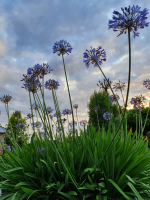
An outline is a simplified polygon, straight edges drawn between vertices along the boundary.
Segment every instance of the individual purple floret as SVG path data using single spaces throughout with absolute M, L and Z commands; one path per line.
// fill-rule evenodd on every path
M 10 146 L 6 144 L 6 146 L 4 146 L 4 150 L 5 149 L 9 151 L 11 151 L 11 150 Z M 0 148 L 3 149 L 3 147 Z M 4 144 L 4 143 L 3 142 L 3 144 Z
M 143 100 L 147 100 L 146 99 L 144 96 L 140 95 L 139 96 L 135 96 L 137 97 L 131 99 L 130 103 L 133 104 L 133 108 L 137 110 L 142 110 L 143 107 L 144 109 Z
M 25 124 L 24 123 L 20 123 L 16 125 L 17 130 L 18 129 L 22 129 L 21 130 L 26 128 Z
M 106 120 L 110 120 L 112 116 L 112 113 L 106 112 L 103 114 L 103 118 Z
M 42 123 L 37 121 L 37 122 L 34 123 L 34 127 L 36 128 L 40 128 L 42 125 Z M 33 123 L 30 124 L 33 126 Z
M 71 115 L 72 112 L 70 111 L 72 110 L 66 109 L 64 110 L 63 110 L 62 114 L 65 115 Z
M 116 90 L 114 91 L 120 90 L 120 91 L 124 90 L 125 84 L 126 83 L 120 82 L 120 81 L 119 79 L 119 83 L 116 83 L 112 86 L 115 86 L 112 88 Z
M 5 95 L 1 98 L 0 99 L 3 103 L 8 104 L 8 103 L 12 98 L 12 97 L 8 95 Z
M 59 57 L 62 53 L 62 55 L 66 54 L 70 55 L 68 54 L 71 53 L 72 49 L 73 49 L 69 43 L 68 44 L 66 40 L 60 40 L 59 42 L 55 42 L 53 48 L 53 53 L 57 53 Z
M 143 86 L 144 84 L 146 88 L 150 90 L 150 79 L 146 79 L 143 83 Z
M 117 11 L 113 11 L 113 20 L 109 20 L 109 24 L 108 25 L 110 30 L 112 27 L 113 31 L 120 31 L 120 33 L 117 37 L 124 33 L 125 35 L 126 33 L 128 28 L 130 28 L 130 32 L 134 31 L 133 32 L 133 37 L 139 36 L 140 33 L 138 32 L 137 31 L 138 28 L 142 28 L 143 29 L 144 27 L 148 27 L 150 22 L 146 22 L 147 17 L 146 16 L 148 13 L 148 9 L 146 8 L 145 7 L 143 11 L 140 11 L 140 9 L 141 7 L 133 5 L 133 7 L 128 6 L 130 7 L 121 8 L 122 12 L 122 14 Z
M 93 50 L 91 46 L 91 50 L 86 50 L 86 52 L 82 54 L 84 54 L 84 55 L 83 57 L 87 59 L 82 61 L 85 62 L 86 67 L 87 67 L 88 69 L 90 64 L 94 64 L 94 67 L 99 67 L 97 66 L 102 64 L 102 61 L 106 61 L 106 53 L 104 49 L 103 50 L 101 46 L 100 45 L 97 49 L 93 48 Z
M 92 108 L 90 109 L 93 109 L 97 114 L 98 110 L 100 110 L 100 106 L 96 106 Z
M 53 80 L 49 79 L 49 80 L 45 82 L 45 88 L 50 90 L 53 89 L 57 90 L 58 88 L 58 86 L 60 86 L 58 81 Z
M 116 101 L 116 98 L 117 98 L 118 101 L 121 98 L 116 94 L 115 96 L 114 95 L 111 95 L 109 96 L 109 100 L 112 103 L 118 102 Z M 115 98 L 115 97 L 117 97 Z
M 82 120 L 81 122 L 80 120 L 80 125 L 83 126 L 87 124 L 88 123 L 87 120 Z

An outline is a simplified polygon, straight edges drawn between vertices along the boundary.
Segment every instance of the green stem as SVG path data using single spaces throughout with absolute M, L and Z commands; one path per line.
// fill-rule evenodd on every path
M 75 133 L 74 120 L 73 108 L 72 105 L 70 92 L 67 78 L 67 73 L 66 72 L 64 58 L 62 53 L 63 65 L 64 65 L 64 69 L 66 80 L 68 91 L 70 103 L 72 113 L 73 125 L 73 158 L 75 164 Z
M 117 134 L 124 119 L 125 114 L 127 105 L 128 97 L 129 93 L 130 81 L 131 65 L 131 48 L 130 33 L 130 28 L 128 28 L 128 38 L 129 52 L 129 65 L 128 80 L 128 84 L 127 93 L 125 106 L 125 110 L 123 114 L 122 120 L 116 132 L 108 146 L 102 158 L 102 161 L 108 151 L 108 149 L 109 149 Z M 112 91 L 113 93 L 113 91 L 107 79 L 106 79 Z M 118 104 L 120 109 L 121 109 L 119 103 Z M 103 72 L 104 77 L 106 78 L 104 74 Z M 101 68 L 100 70 L 102 71 Z

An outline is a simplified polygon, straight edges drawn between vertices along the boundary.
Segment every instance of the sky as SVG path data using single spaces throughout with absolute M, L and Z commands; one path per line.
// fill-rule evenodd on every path
M 115 32 L 111 29 L 108 29 L 108 21 L 112 19 L 114 10 L 121 12 L 121 7 L 126 7 L 135 5 L 139 5 L 143 11 L 144 7 L 150 9 L 150 0 L 126 0 L 122 1 L 118 0 L 107 0 L 103 1 L 95 0 L 86 0 L 82 1 L 78 0 L 15 0 L 1 0 L 0 3 L 0 98 L 8 94 L 13 97 L 9 103 L 9 113 L 10 115 L 17 110 L 21 111 L 22 117 L 26 117 L 30 110 L 29 92 L 22 88 L 23 82 L 20 81 L 27 72 L 28 67 L 32 67 L 36 64 L 48 63 L 53 70 L 49 75 L 45 76 L 44 82 L 50 79 L 58 81 L 60 85 L 56 91 L 60 111 L 67 109 L 71 109 L 70 105 L 62 59 L 57 54 L 53 54 L 53 46 L 55 42 L 63 39 L 70 43 L 73 49 L 70 55 L 64 56 L 72 102 L 73 105 L 78 103 L 78 121 L 89 119 L 88 114 L 88 109 L 87 105 L 94 90 L 99 91 L 99 81 L 103 82 L 104 78 L 98 67 L 91 66 L 87 69 L 83 60 L 83 53 L 92 46 L 94 48 L 101 46 L 106 51 L 107 59 L 101 66 L 104 73 L 114 83 L 119 81 L 127 83 L 123 92 L 124 98 L 126 97 L 128 76 L 128 36 L 124 34 L 118 37 L 119 32 Z M 131 32 L 131 51 L 132 55 L 131 66 L 131 82 L 128 103 L 134 97 L 141 94 L 146 97 L 145 106 L 149 106 L 150 96 L 149 90 L 143 86 L 143 81 L 150 78 L 150 26 L 143 29 L 139 29 L 140 35 L 134 39 Z M 4 128 L 7 123 L 7 116 L 4 103 L 0 102 L 0 123 Z M 51 91 L 45 89 L 45 99 L 47 107 L 55 108 Z M 121 93 L 117 92 L 120 97 L 119 103 L 122 105 Z M 150 14 L 148 14 L 147 22 L 150 22 Z M 133 106 L 130 103 L 128 109 L 132 109 Z M 71 116 L 68 117 L 71 121 Z

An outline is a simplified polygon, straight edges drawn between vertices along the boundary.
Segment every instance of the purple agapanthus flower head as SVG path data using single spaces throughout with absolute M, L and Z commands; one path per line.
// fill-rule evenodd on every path
M 103 82 L 99 81 L 100 85 L 97 84 L 97 86 L 101 87 L 99 88 L 101 89 L 106 92 L 107 92 L 108 88 L 109 90 L 112 83 L 113 82 L 109 80 L 109 78 L 106 80 L 105 78 Z M 108 83 L 107 81 L 108 79 Z
M 31 107 L 32 107 L 32 109 L 34 109 L 36 111 L 37 110 L 40 109 L 40 106 L 38 104 L 34 103 L 32 105 Z M 30 109 L 31 109 L 31 108 Z
M 1 98 L 0 99 L 3 103 L 8 104 L 8 103 L 12 98 L 12 97 L 8 95 L 5 95 Z
M 112 103 L 118 102 L 116 101 L 116 98 L 117 98 L 118 101 L 121 98 L 116 94 L 115 96 L 114 95 L 111 95 L 109 96 L 109 100 Z M 115 98 L 115 97 L 117 97 Z
M 26 127 L 24 123 L 20 123 L 16 125 L 17 130 L 18 129 L 22 129 L 20 130 L 25 129 L 26 129 Z
M 72 110 L 66 109 L 64 110 L 63 110 L 62 114 L 65 115 L 71 115 L 72 112 L 70 111 Z
M 76 109 L 78 108 L 78 104 L 76 104 L 72 106 Z
M 73 127 L 73 122 L 70 122 L 69 125 L 71 127 Z M 74 123 L 75 127 L 77 124 L 77 122 L 75 120 Z
M 61 117 L 62 115 L 60 111 L 56 111 L 56 114 L 55 112 L 54 117 L 59 117 L 59 113 Z
M 126 83 L 120 82 L 120 81 L 119 79 L 119 83 L 116 83 L 112 86 L 115 86 L 112 88 L 116 90 L 114 91 L 120 90 L 120 91 L 124 90 L 125 84 Z
M 16 116 L 20 116 L 21 115 L 21 111 L 17 110 L 16 109 L 15 114 Z
M 62 53 L 62 55 L 66 54 L 70 55 L 68 54 L 71 53 L 72 49 L 73 49 L 69 43 L 65 40 L 60 40 L 59 42 L 55 42 L 53 48 L 53 53 L 57 53 L 59 57 Z
M 22 88 L 24 88 L 28 91 L 33 93 L 37 93 L 37 91 L 41 89 L 42 85 L 40 81 L 39 82 L 39 78 L 38 80 L 34 75 L 30 74 L 26 75 L 22 75 L 25 77 L 20 81 L 24 81 Z
M 58 81 L 53 80 L 49 79 L 49 80 L 45 82 L 45 88 L 50 90 L 53 89 L 57 90 L 58 88 L 58 86 L 60 86 Z
M 100 110 L 100 106 L 94 106 L 94 107 L 90 109 L 93 109 L 97 114 L 98 110 Z
M 47 107 L 45 111 L 45 114 L 49 113 L 47 114 L 49 114 L 53 112 L 53 109 L 51 107 Z
M 106 120 L 110 120 L 112 116 L 112 113 L 106 112 L 103 114 L 103 118 Z
M 139 96 L 137 95 L 136 97 L 131 99 L 130 103 L 133 104 L 133 109 L 138 110 L 142 110 L 143 107 L 144 109 L 143 100 L 147 100 L 146 99 L 144 96 L 140 95 Z
M 132 7 L 128 6 L 130 7 L 121 8 L 122 12 L 122 13 L 117 12 L 119 11 L 113 11 L 113 20 L 109 20 L 109 24 L 108 25 L 110 30 L 112 27 L 113 31 L 120 31 L 120 33 L 117 37 L 124 33 L 126 34 L 127 29 L 130 28 L 130 32 L 134 31 L 133 32 L 133 36 L 134 38 L 140 34 L 140 33 L 136 31 L 140 28 L 148 27 L 148 26 L 150 22 L 146 22 L 147 17 L 145 16 L 148 14 L 148 10 L 147 8 L 143 8 L 145 9 L 141 11 L 140 10 L 141 7 L 133 5 Z
M 150 90 L 150 79 L 146 79 L 143 83 L 143 86 L 144 84 L 146 88 Z
M 85 60 L 84 58 L 83 63 L 84 61 L 86 66 L 88 69 L 90 64 L 94 64 L 94 67 L 98 67 L 98 65 L 101 65 L 103 61 L 106 61 L 106 53 L 104 49 L 103 50 L 101 46 L 100 45 L 97 49 L 93 48 L 93 50 L 91 46 L 91 50 L 86 50 L 86 52 L 82 54 L 84 54 L 84 55 L 83 57 L 87 59 Z
M 52 69 L 51 68 L 48 64 L 49 63 L 45 64 L 47 63 L 42 63 L 44 64 L 39 65 L 41 64 L 37 64 L 33 67 L 31 72 L 33 72 L 31 73 L 37 77 L 42 78 L 46 75 L 50 73 L 52 73 L 50 72 L 54 70 Z
M 36 128 L 40 128 L 42 125 L 42 123 L 37 121 L 37 122 L 34 123 L 34 127 Z M 30 124 L 33 126 L 33 123 Z
M 82 120 L 81 122 L 80 120 L 80 125 L 83 126 L 87 124 L 88 123 L 87 120 Z
M 29 115 L 28 113 L 26 119 L 31 119 L 32 118 L 32 114 L 29 113 Z M 33 114 L 33 116 L 34 116 L 34 115 Z

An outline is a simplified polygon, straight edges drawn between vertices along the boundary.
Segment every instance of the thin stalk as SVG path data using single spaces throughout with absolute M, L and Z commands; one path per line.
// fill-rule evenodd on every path
M 149 108 L 147 112 L 147 115 L 145 121 L 144 126 L 142 130 L 142 134 L 143 136 L 143 131 L 144 131 L 147 120 L 150 108 Z
M 136 139 L 138 139 L 137 136 L 137 109 L 136 112 Z
M 32 104 L 30 90 L 29 92 L 29 96 L 31 108 L 31 111 L 33 124 L 32 128 L 35 134 L 34 120 L 33 115 L 33 113 Z
M 107 148 L 102 158 L 102 161 L 105 156 L 107 152 L 115 138 L 117 134 L 124 119 L 125 114 L 127 105 L 128 97 L 129 93 L 130 81 L 131 67 L 131 48 L 130 33 L 130 26 L 128 29 L 128 38 L 129 52 L 129 64 L 128 79 L 128 84 L 127 93 L 125 106 L 125 110 L 123 114 L 123 117 L 121 123 L 112 139 Z M 113 93 L 113 91 L 107 79 L 106 79 L 112 91 Z M 121 109 L 119 104 L 117 100 L 117 102 L 118 104 L 120 109 Z M 102 72 L 105 78 L 106 78 L 103 72 Z M 101 68 L 100 70 L 102 71 Z
M 98 127 L 100 128 L 99 124 L 98 113 L 96 111 L 98 123 Z
M 62 53 L 63 65 L 64 65 L 64 69 L 66 80 L 68 91 L 70 102 L 71 109 L 72 113 L 73 125 L 73 158 L 75 164 L 75 133 L 74 120 L 73 108 L 72 105 L 70 92 L 68 83 L 67 76 L 66 72 L 64 58 Z

